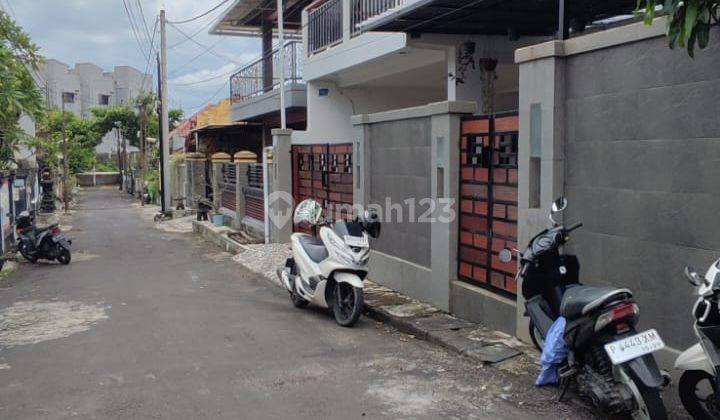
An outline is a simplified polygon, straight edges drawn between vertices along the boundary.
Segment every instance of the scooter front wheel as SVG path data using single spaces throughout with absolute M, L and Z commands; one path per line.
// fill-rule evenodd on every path
M 704 371 L 693 370 L 683 372 L 678 385 L 678 390 L 681 402 L 690 415 L 695 419 L 709 420 L 716 419 L 720 419 L 720 408 L 717 404 L 717 393 L 715 387 L 715 381 L 712 375 Z
M 71 259 L 71 252 L 61 246 L 58 246 L 58 251 L 59 253 L 57 257 L 56 256 L 57 261 L 64 265 L 66 265 L 70 263 Z
M 335 297 L 333 305 L 333 312 L 336 322 L 340 325 L 346 327 L 352 327 L 358 320 L 362 312 L 364 304 L 364 293 L 362 288 L 355 287 L 347 283 L 340 282 L 335 284 Z
M 28 248 L 28 245 L 24 243 L 20 243 L 19 250 L 22 256 L 28 261 L 33 264 L 37 262 L 37 257 L 31 254 Z

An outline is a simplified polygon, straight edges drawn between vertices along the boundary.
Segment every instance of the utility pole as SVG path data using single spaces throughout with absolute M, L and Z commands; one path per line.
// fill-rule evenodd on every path
M 148 118 L 148 113 L 147 109 L 148 103 L 146 103 L 145 98 L 140 98 L 139 109 L 139 116 L 140 128 L 139 132 L 140 154 L 140 194 L 139 194 L 141 206 L 144 206 L 145 202 L 144 203 L 145 182 L 144 178 L 146 171 L 146 141 Z
M 167 49 L 166 28 L 165 11 L 161 9 L 160 14 L 161 48 L 161 64 L 159 73 L 160 85 L 160 100 L 161 106 L 160 137 L 159 142 L 161 161 L 161 178 L 162 212 L 168 211 L 171 203 L 169 181 L 170 181 L 169 166 L 169 149 L 168 145 L 169 139 L 169 135 L 168 104 L 169 106 L 167 87 Z
M 286 129 L 286 120 L 285 97 L 285 61 L 284 38 L 284 9 L 283 0 L 277 0 L 278 31 L 279 46 L 280 76 L 280 97 L 281 129 Z

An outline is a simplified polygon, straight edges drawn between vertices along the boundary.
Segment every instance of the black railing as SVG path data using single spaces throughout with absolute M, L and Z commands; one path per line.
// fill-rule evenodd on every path
M 278 88 L 280 84 L 280 60 L 279 47 L 269 54 L 258 59 L 241 69 L 230 77 L 231 93 L 231 101 L 234 103 L 242 102 L 250 98 L 258 96 Z M 302 83 L 302 71 L 304 47 L 301 41 L 290 41 L 285 44 L 285 83 Z M 272 64 L 272 80 L 266 82 L 263 75 L 263 71 L 266 61 Z

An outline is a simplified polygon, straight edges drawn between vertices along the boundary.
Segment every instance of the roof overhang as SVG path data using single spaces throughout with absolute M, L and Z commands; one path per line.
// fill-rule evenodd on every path
M 208 134 L 221 133 L 227 131 L 231 131 L 245 127 L 253 127 L 262 126 L 262 123 L 240 121 L 240 122 L 229 123 L 223 124 L 211 124 L 196 128 L 190 131 L 189 134 L 195 134 L 193 133 L 204 134 Z
M 559 11 L 558 0 L 418 0 L 409 2 L 406 6 L 392 9 L 365 22 L 360 28 L 365 31 L 378 31 L 420 33 L 466 34 L 514 34 L 520 36 L 538 36 L 554 34 L 557 30 Z M 566 3 L 566 16 L 588 23 L 618 15 L 632 13 L 636 6 L 636 0 L 578 0 Z
M 230 6 L 220 15 L 210 28 L 209 33 L 213 35 L 221 35 L 251 37 L 260 37 L 262 33 L 262 19 L 270 20 L 273 25 L 273 36 L 277 35 L 277 17 L 275 0 L 234 0 Z M 286 7 L 284 19 L 285 38 L 297 39 L 301 37 L 301 11 L 309 1 L 305 0 L 284 0 Z

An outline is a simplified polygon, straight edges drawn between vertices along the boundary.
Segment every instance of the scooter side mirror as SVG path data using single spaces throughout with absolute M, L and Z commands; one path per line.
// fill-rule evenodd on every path
M 685 266 L 684 273 L 689 282 L 693 285 L 697 287 L 699 287 L 703 285 L 705 280 L 701 277 L 699 275 L 695 269 L 689 266 Z
M 502 263 L 508 263 L 512 261 L 512 251 L 508 248 L 504 248 L 499 252 L 498 257 Z
M 567 208 L 568 202 L 566 198 L 562 196 L 555 200 L 552 204 L 551 209 L 551 213 L 553 214 L 558 213 L 563 211 Z
M 557 226 L 558 224 L 552 215 L 563 212 L 567 207 L 568 203 L 567 199 L 563 196 L 561 196 L 552 203 L 549 218 L 553 225 Z

